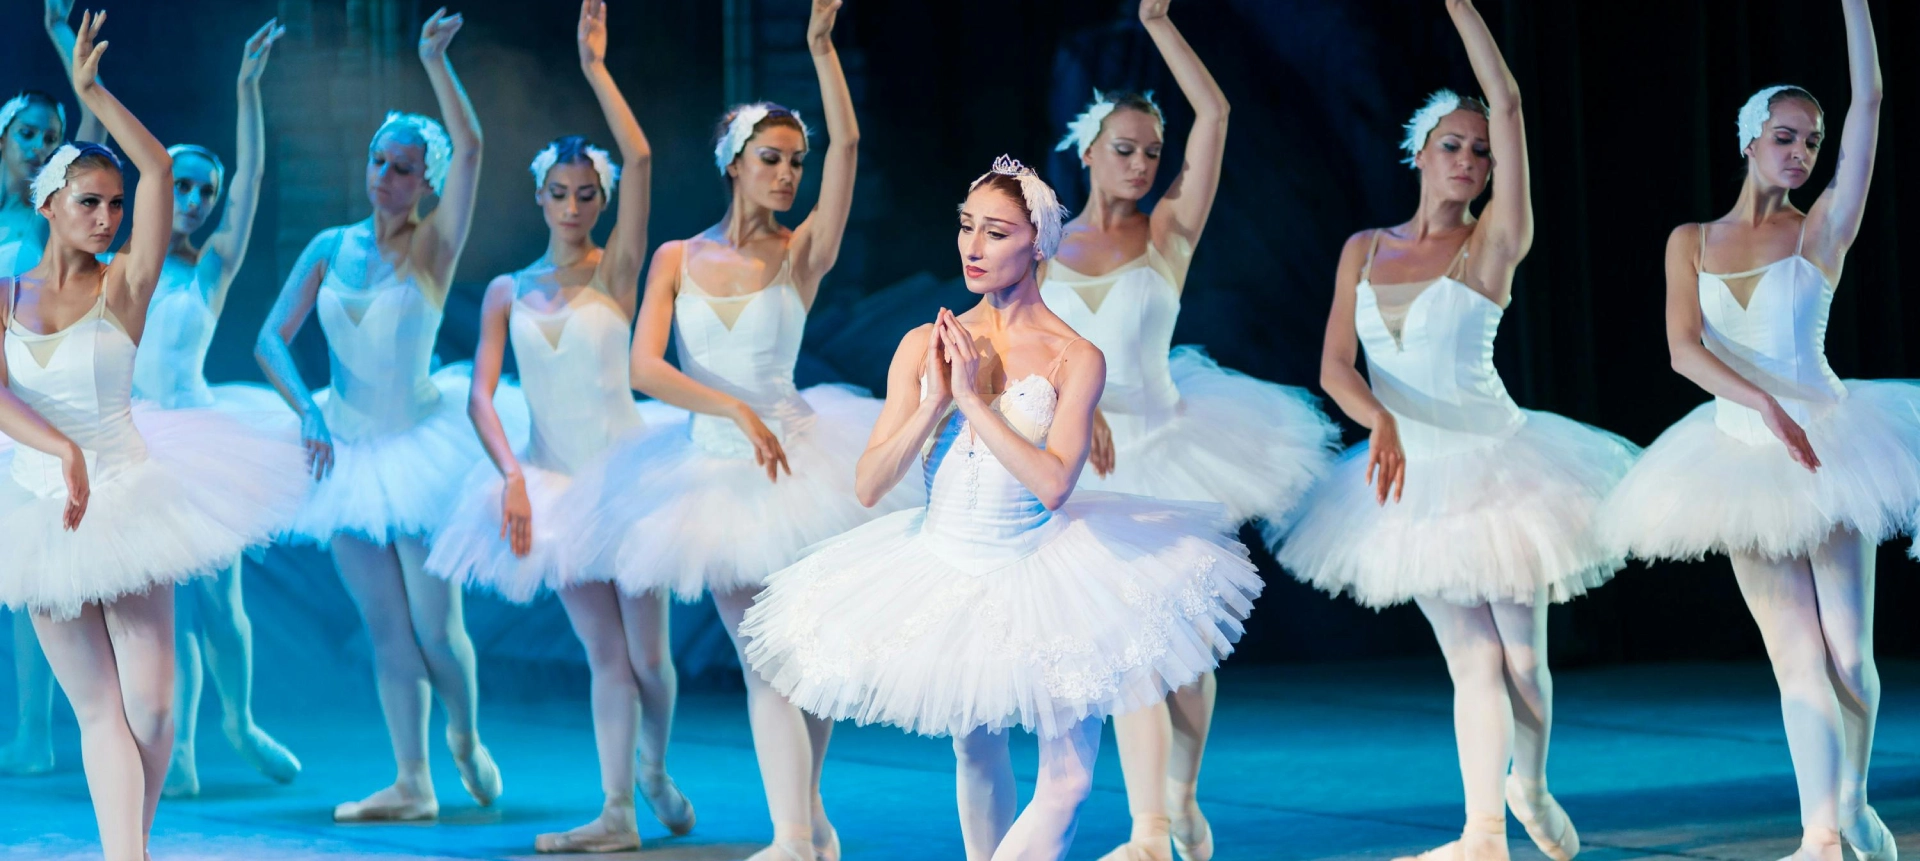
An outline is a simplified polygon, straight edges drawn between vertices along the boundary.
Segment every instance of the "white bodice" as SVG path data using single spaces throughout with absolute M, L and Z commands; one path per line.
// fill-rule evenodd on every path
M 131 417 L 132 383 L 136 344 L 110 314 L 103 294 L 84 317 L 61 331 L 44 335 L 29 331 L 8 314 L 5 350 L 9 387 L 22 401 L 82 448 L 91 486 L 97 490 L 119 473 L 145 462 L 148 450 Z M 10 475 L 15 481 L 41 497 L 61 497 L 66 490 L 59 458 L 25 446 L 15 446 Z
M 1829 365 L 1823 347 L 1835 287 L 1813 263 L 1797 253 L 1751 272 L 1731 274 L 1698 273 L 1698 294 L 1704 320 L 1702 341 L 1708 349 L 1741 376 L 1771 394 L 1796 421 L 1805 423 L 1846 398 L 1847 390 Z M 1722 431 L 1749 442 L 1762 443 L 1774 439 L 1758 412 L 1723 398 L 1716 398 L 1716 424 Z M 1746 307 L 1740 305 L 1726 281 L 1759 275 Z
M 443 310 L 429 301 L 413 278 L 395 272 L 365 291 L 351 286 L 330 267 L 319 289 L 315 309 L 328 344 L 331 373 L 330 395 L 321 408 L 331 435 L 353 441 L 400 432 L 414 426 L 438 405 L 440 394 L 430 377 L 433 348 Z
M 1180 296 L 1169 264 L 1151 242 L 1145 254 L 1109 273 L 1090 277 L 1069 268 L 1057 259 L 1048 262 L 1047 277 L 1041 288 L 1043 300 L 1062 320 L 1104 352 L 1108 365 L 1107 382 L 1099 405 L 1117 439 L 1134 439 L 1157 428 L 1177 414 L 1181 397 L 1171 375 L 1169 360 L 1174 329 L 1180 309 Z
M 1409 457 L 1435 457 L 1494 445 L 1522 426 L 1526 416 L 1509 395 L 1493 363 L 1494 340 L 1505 309 L 1481 293 L 1451 277 L 1442 276 L 1420 291 L 1409 307 L 1397 339 L 1380 312 L 1378 296 L 1369 281 L 1363 280 L 1356 290 L 1355 327 L 1366 357 L 1371 387 L 1376 397 L 1396 417 L 1401 444 Z
M 790 262 L 784 262 L 774 278 L 765 288 L 739 296 L 720 296 L 707 293 L 690 277 L 683 252 L 678 293 L 675 300 L 674 329 L 680 370 L 693 380 L 737 398 L 748 404 L 781 440 L 809 422 L 813 412 L 799 394 L 793 379 L 808 313 L 791 278 Z M 752 447 L 732 420 L 724 417 L 693 413 L 689 430 L 695 442 L 708 452 L 727 457 L 752 457 Z
M 509 335 L 531 417 L 528 459 L 534 467 L 572 475 L 620 438 L 643 426 L 632 397 L 629 379 L 630 331 L 625 313 L 614 299 L 598 289 L 586 288 L 561 307 L 550 311 L 535 310 L 516 296 L 509 316 Z
M 217 322 L 206 288 L 200 283 L 197 267 L 169 258 L 165 263 L 149 305 L 141 346 L 137 353 L 134 370 L 134 393 L 167 409 L 209 406 L 215 401 L 204 376 L 204 365 Z
M 1052 513 L 999 460 L 973 430 L 970 422 L 957 410 L 951 410 L 929 449 L 923 463 L 928 502 L 921 532 L 942 544 L 943 555 L 964 567 L 1010 561 L 1028 554 L 1043 538 Z M 991 405 L 1023 437 L 1044 449 L 1054 416 L 1058 396 L 1047 377 L 1031 373 L 1010 385 Z

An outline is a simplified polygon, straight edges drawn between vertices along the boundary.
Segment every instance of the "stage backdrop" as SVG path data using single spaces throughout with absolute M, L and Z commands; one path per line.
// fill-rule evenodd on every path
M 1606 2 L 1483 2 L 1523 91 L 1535 186 L 1536 246 L 1521 270 L 1496 359 L 1517 400 L 1647 441 L 1706 397 L 1668 369 L 1661 322 L 1664 237 L 1677 224 L 1716 217 L 1729 207 L 1742 175 L 1732 119 L 1749 92 L 1772 82 L 1795 81 L 1820 96 L 1837 135 L 1849 101 L 1840 9 L 1832 0 L 1634 0 Z M 1178 0 L 1171 13 L 1233 102 L 1223 187 L 1193 268 L 1176 342 L 1202 344 L 1227 367 L 1312 388 L 1339 245 L 1354 230 L 1404 221 L 1415 206 L 1414 176 L 1397 162 L 1401 122 L 1433 88 L 1477 89 L 1440 0 Z M 863 135 L 854 217 L 839 268 L 827 279 L 808 334 L 802 381 L 845 380 L 878 389 L 895 339 L 942 304 L 959 306 L 952 210 L 970 179 L 1003 151 L 1042 166 L 1075 209 L 1086 189 L 1075 163 L 1051 147 L 1094 88 L 1155 90 L 1170 119 L 1161 189 L 1172 179 L 1192 113 L 1124 2 L 1094 0 L 999 4 L 849 0 L 836 36 L 853 88 Z M 366 216 L 361 177 L 366 141 L 387 108 L 434 112 L 413 47 L 419 23 L 437 4 L 402 0 L 187 0 L 113 5 L 106 81 L 167 142 L 200 142 L 232 157 L 234 75 L 244 37 L 275 14 L 290 28 L 265 77 L 271 156 L 255 240 L 216 337 L 208 375 L 216 380 L 258 379 L 250 345 L 281 278 L 316 230 Z M 798 107 L 828 144 L 804 39 L 805 0 L 652 0 L 614 4 L 609 62 L 656 149 L 651 243 L 692 235 L 720 218 L 726 199 L 710 157 L 712 128 L 729 100 L 768 98 Z M 475 304 L 486 279 L 533 261 L 546 241 L 525 166 L 548 139 L 576 131 L 609 142 L 574 55 L 572 3 L 474 0 L 451 53 L 486 131 L 480 208 L 441 340 L 443 360 L 470 355 Z M 1920 228 L 1901 201 L 1920 199 L 1920 162 L 1906 148 L 1920 122 L 1920 64 L 1900 47 L 1920 22 L 1907 4 L 1882 0 L 1874 8 L 1887 86 L 1881 144 L 1865 231 L 1849 259 L 1829 330 L 1829 352 L 1843 377 L 1920 377 L 1920 357 L 1904 343 L 1920 324 L 1919 266 L 1902 273 L 1899 238 Z M 1556 662 L 1758 657 L 1761 648 L 1723 559 L 1631 569 L 1596 594 L 1553 612 Z M 1410 607 L 1374 613 L 1296 585 L 1259 553 L 1268 583 L 1238 660 L 1293 661 L 1428 653 L 1432 639 Z M 319 553 L 277 549 L 249 586 L 264 650 L 324 661 L 364 651 L 346 598 Z M 523 612 L 478 599 L 472 617 L 480 647 L 498 660 L 574 660 L 578 652 L 553 601 Z M 0 11 L 0 91 L 32 86 L 71 97 L 31 2 L 11 0 Z M 721 673 L 731 659 L 709 611 L 694 606 L 675 616 L 682 662 Z M 1892 613 L 1920 599 L 1903 543 L 1884 548 L 1878 598 Z M 1877 635 L 1883 654 L 1920 654 L 1920 633 L 1884 624 Z M 324 347 L 311 326 L 297 347 L 310 381 L 325 380 Z M 1830 157 L 1798 202 L 1807 206 L 1831 173 Z M 809 207 L 818 177 L 809 177 L 795 212 Z

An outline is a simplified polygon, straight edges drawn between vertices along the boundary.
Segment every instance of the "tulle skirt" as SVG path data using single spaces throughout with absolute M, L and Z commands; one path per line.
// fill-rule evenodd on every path
M 913 482 L 904 482 L 871 510 L 859 504 L 854 487 L 855 469 L 882 403 L 840 386 L 816 386 L 799 393 L 814 415 L 787 428 L 782 444 L 792 471 L 771 482 L 750 454 L 718 453 L 696 441 L 690 425 L 653 429 L 613 448 L 600 467 L 578 477 L 560 507 L 560 518 L 579 528 L 573 556 L 581 570 L 609 571 L 628 595 L 667 589 L 683 600 L 695 600 L 706 590 L 721 592 L 759 586 L 770 573 L 795 563 L 806 548 L 884 514 L 925 502 Z
M 1380 504 L 1366 478 L 1369 449 L 1365 443 L 1350 448 L 1304 502 L 1297 520 L 1289 527 L 1267 527 L 1266 536 L 1280 564 L 1300 580 L 1332 594 L 1346 594 L 1365 606 L 1379 608 L 1427 596 L 1465 605 L 1493 601 L 1532 604 L 1543 587 L 1548 601 L 1563 602 L 1607 581 L 1624 563 L 1624 550 L 1601 541 L 1593 522 L 1604 499 L 1633 463 L 1638 447 L 1612 434 L 1550 413 L 1527 411 L 1525 422 L 1508 438 L 1490 446 L 1439 457 L 1409 459 L 1401 501 Z
M 924 509 L 896 512 L 834 539 L 795 566 L 774 575 L 741 626 L 748 660 L 777 690 L 803 709 L 825 718 L 887 723 L 922 735 L 960 735 L 981 727 L 997 730 L 1017 725 L 1044 736 L 1058 736 L 1079 720 L 1125 713 L 1161 700 L 1170 692 L 1193 682 L 1230 653 L 1262 585 L 1241 544 L 1227 535 L 1223 509 L 1216 505 L 1168 502 L 1124 495 L 1079 492 L 1041 528 L 1051 532 L 1030 553 L 988 570 L 949 555 L 954 546 L 922 531 Z
M 135 407 L 132 421 L 147 445 L 147 459 L 121 471 L 91 477 L 88 506 L 77 531 L 62 529 L 66 493 L 36 493 L 9 477 L 14 450 L 0 445 L 0 544 L 6 560 L 0 564 L 0 604 L 66 619 L 77 615 L 84 604 L 145 591 L 157 584 L 179 582 L 226 567 L 247 547 L 265 545 L 294 518 L 311 485 L 304 468 L 304 451 L 292 435 L 265 435 L 217 411 L 206 409 L 163 410 L 142 404 Z
M 1848 397 L 1803 427 L 1822 466 L 1813 473 L 1794 463 L 1778 440 L 1749 444 L 1718 429 L 1713 401 L 1700 406 L 1663 433 L 1624 479 L 1604 507 L 1600 525 L 1606 538 L 1642 558 L 1697 559 L 1709 553 L 1749 553 L 1772 558 L 1808 555 L 1837 528 L 1846 526 L 1878 542 L 1912 529 L 1920 499 L 1920 385 L 1905 382 L 1847 380 Z
M 1315 397 L 1303 389 L 1274 384 L 1219 367 L 1198 347 L 1179 347 L 1171 353 L 1171 371 L 1182 402 L 1180 415 L 1141 436 L 1123 436 L 1124 424 L 1114 425 L 1115 472 L 1103 478 L 1089 468 L 1083 472 L 1079 488 L 1135 494 L 1164 499 L 1219 502 L 1235 523 L 1257 518 L 1281 522 L 1330 467 L 1338 450 L 1339 428 L 1320 410 Z
M 514 603 L 528 603 L 543 590 L 556 590 L 584 580 L 612 579 L 609 572 L 586 570 L 572 560 L 578 533 L 560 513 L 561 501 L 574 483 L 571 474 L 533 466 L 524 450 L 519 457 L 531 511 L 532 540 L 527 557 L 515 556 L 508 540 L 502 534 L 504 481 L 490 460 L 474 467 L 461 493 L 459 506 L 437 533 L 426 566 L 428 571 L 459 586 L 486 589 Z M 645 433 L 686 423 L 686 413 L 654 402 L 635 404 L 645 423 Z M 605 468 L 598 461 L 581 471 L 590 474 Z
M 472 369 L 463 363 L 440 368 L 430 379 L 441 395 L 432 410 L 409 428 L 391 433 L 354 437 L 333 432 L 334 460 L 331 473 L 319 483 L 291 529 L 292 539 L 323 545 L 340 533 L 352 534 L 383 546 L 403 537 L 431 538 L 452 513 L 471 470 L 488 458 L 466 412 Z M 515 386 L 501 384 L 494 400 L 503 425 L 516 444 L 523 442 L 527 425 L 525 402 Z M 323 404 L 331 391 L 316 392 L 315 400 Z

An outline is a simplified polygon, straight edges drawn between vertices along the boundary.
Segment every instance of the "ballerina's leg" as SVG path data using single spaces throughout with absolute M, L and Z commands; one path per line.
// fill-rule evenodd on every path
M 640 789 L 657 819 L 675 835 L 684 835 L 694 828 L 694 809 L 668 775 L 665 762 L 677 704 L 678 679 L 670 648 L 670 595 L 659 590 L 635 596 L 619 594 L 620 622 L 624 629 L 629 665 L 637 682 L 640 707 L 638 747 Z
M 753 741 L 774 830 L 774 844 L 751 857 L 748 861 L 785 861 L 789 857 L 806 857 L 795 853 L 813 853 L 816 756 L 823 756 L 828 733 L 810 725 L 803 713 L 752 670 L 742 651 L 738 630 L 747 608 L 751 606 L 759 590 L 755 588 L 713 594 L 715 604 L 743 668 Z
M 163 788 L 163 795 L 169 798 L 192 797 L 200 792 L 195 747 L 198 714 L 204 686 L 202 641 L 199 632 L 200 609 L 195 581 L 175 587 L 175 648 L 176 682 L 174 696 L 175 736 L 173 753 Z
M 1875 546 L 1869 539 L 1850 529 L 1839 529 L 1810 557 L 1821 627 L 1829 653 L 1829 671 L 1837 696 L 1843 736 L 1838 812 L 1842 832 L 1854 847 L 1880 850 L 1884 828 L 1867 804 L 1867 778 L 1881 692 L 1880 680 L 1872 648 L 1875 580 Z
M 1100 743 L 1102 720 L 1087 717 L 1056 737 L 1039 739 L 1040 764 L 1034 796 L 1015 820 L 991 858 L 995 861 L 1057 861 L 1064 858 L 1074 839 L 1080 811 L 1091 792 L 1093 773 Z
M 349 803 L 336 810 L 336 818 L 359 818 L 366 808 L 415 807 L 409 813 L 432 815 L 420 807 L 435 802 L 426 753 L 430 688 L 427 664 L 415 635 L 399 558 L 393 548 L 379 546 L 357 536 L 343 535 L 334 537 L 330 548 L 338 571 L 365 624 L 371 644 L 377 691 L 397 768 L 396 783 L 360 802 Z
M 43 774 L 52 771 L 54 754 L 51 737 L 51 723 L 54 687 L 54 677 L 34 631 L 34 623 L 26 612 L 13 613 L 12 629 L 18 716 L 14 739 L 0 750 L 0 774 L 21 775 Z
M 503 791 L 498 769 L 479 737 L 477 725 L 478 700 L 477 657 L 464 623 L 463 592 L 451 583 L 425 571 L 427 549 L 422 539 L 407 537 L 396 540 L 394 546 L 401 570 L 413 634 L 425 663 L 429 684 L 447 712 L 446 736 L 463 784 L 471 796 L 484 807 L 491 804 Z
M 1416 602 L 1431 625 L 1444 656 L 1454 689 L 1453 711 L 1457 753 L 1465 796 L 1466 822 L 1456 850 L 1438 853 L 1471 861 L 1506 858 L 1505 827 L 1507 811 L 1502 789 L 1508 771 L 1514 732 L 1505 655 L 1492 610 L 1485 604 L 1466 606 L 1434 598 L 1418 598 Z
M 1173 744 L 1167 776 L 1167 809 L 1171 817 L 1172 834 L 1177 846 L 1187 847 L 1182 859 L 1206 861 L 1212 857 L 1211 830 L 1197 803 L 1197 787 L 1203 758 L 1212 723 L 1217 695 L 1217 679 L 1214 671 L 1208 671 L 1195 683 L 1176 690 L 1168 699 Z
M 1114 730 L 1125 783 L 1131 827 L 1128 843 L 1110 853 L 1106 858 L 1115 861 L 1140 858 L 1157 859 L 1166 857 L 1169 831 L 1168 803 L 1175 786 L 1170 779 L 1171 760 L 1176 742 L 1169 698 L 1114 718 Z
M 634 809 L 634 754 L 639 741 L 641 713 L 640 688 L 632 665 L 616 589 L 611 583 L 589 582 L 562 589 L 558 595 L 587 656 L 590 673 L 590 698 L 596 750 L 604 798 L 603 810 L 593 821 L 566 832 L 540 835 L 535 846 L 546 852 L 571 850 L 605 852 L 636 850 L 640 846 Z
M 208 672 L 222 704 L 224 733 L 237 752 L 254 768 L 278 783 L 289 783 L 299 774 L 300 764 L 290 751 L 257 726 L 252 709 L 253 679 L 253 641 L 251 621 L 245 609 L 242 591 L 243 558 L 237 557 L 215 576 L 194 581 L 191 587 L 197 598 L 197 635 L 203 645 Z
M 989 861 L 1011 828 L 1017 809 L 1017 794 L 1006 733 L 977 728 L 967 734 L 955 736 L 953 742 L 956 759 L 956 797 L 963 841 L 967 861 Z

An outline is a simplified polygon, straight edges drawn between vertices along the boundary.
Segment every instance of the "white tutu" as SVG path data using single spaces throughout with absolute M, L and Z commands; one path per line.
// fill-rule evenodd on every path
M 1602 511 L 1603 536 L 1642 558 L 1697 559 L 1708 553 L 1751 553 L 1773 558 L 1807 555 L 1838 527 L 1850 528 L 1877 542 L 1912 529 L 1920 496 L 1920 385 L 1905 382 L 1846 380 L 1847 397 L 1803 427 L 1822 467 L 1813 473 L 1794 463 L 1776 439 L 1753 445 L 1725 433 L 1716 426 L 1714 401 L 1700 406 L 1662 434 L 1620 484 Z
M 607 579 L 570 562 L 578 532 L 556 511 L 574 480 L 568 474 L 533 466 L 524 449 L 519 455 L 532 515 L 532 543 L 527 557 L 514 556 L 510 542 L 501 535 L 504 480 L 489 459 L 472 469 L 454 513 L 437 533 L 426 566 L 428 572 L 461 586 L 488 589 L 513 603 L 529 603 L 542 589 L 555 590 L 583 580 Z M 687 413 L 652 401 L 635 404 L 648 431 L 685 424 Z M 603 467 L 597 463 L 586 471 L 597 471 Z
M 84 604 L 145 591 L 156 584 L 184 581 L 226 566 L 247 547 L 264 545 L 295 516 L 310 485 L 304 470 L 304 452 L 292 436 L 268 436 L 214 410 L 164 410 L 137 404 L 132 419 L 147 448 L 147 459 L 119 471 L 91 477 L 88 507 L 77 531 L 62 530 L 66 493 L 54 475 L 39 494 L 8 477 L 14 450 L 0 445 L 0 544 L 7 558 L 0 566 L 0 603 L 65 619 L 77 615 Z
M 1056 736 L 1081 719 L 1121 714 L 1153 703 L 1212 669 L 1230 652 L 1262 584 L 1240 543 L 1225 535 L 1222 507 L 1081 491 L 1051 516 L 1031 552 L 983 568 L 963 549 L 922 530 L 924 510 L 900 511 L 853 530 L 772 577 L 741 625 L 748 660 L 759 673 L 796 705 L 823 718 L 889 723 L 923 735 L 959 735 L 979 727 L 1000 730 L 1017 724 L 1044 736 Z
M 811 546 L 883 514 L 923 503 L 921 491 L 905 481 L 871 510 L 859 504 L 854 487 L 855 467 L 883 404 L 846 387 L 826 385 L 799 392 L 814 415 L 789 422 L 780 434 L 791 471 L 770 482 L 749 448 L 735 452 L 698 441 L 699 423 L 652 429 L 613 448 L 597 469 L 584 471 L 562 502 L 560 517 L 577 528 L 576 570 L 609 571 L 628 595 L 667 589 L 683 600 L 696 600 L 705 590 L 728 591 L 760 585 L 769 573 L 793 564 Z M 696 417 L 714 428 L 721 419 Z
M 244 383 L 225 383 L 209 386 L 214 399 L 207 408 L 218 411 L 259 430 L 279 435 L 298 436 L 300 424 L 298 416 L 274 388 L 262 384 Z
M 1083 473 L 1078 488 L 1127 493 L 1165 499 L 1220 502 L 1235 523 L 1257 518 L 1281 521 L 1328 470 L 1339 448 L 1340 430 L 1319 408 L 1316 398 L 1306 390 L 1267 382 L 1216 365 L 1201 348 L 1185 346 L 1171 352 L 1171 371 L 1180 396 L 1180 414 L 1140 437 L 1125 433 L 1128 423 L 1113 423 L 1116 470 L 1104 479 L 1089 468 Z
M 1531 604 L 1542 586 L 1551 602 L 1567 601 L 1608 580 L 1624 563 L 1624 551 L 1600 542 L 1592 523 L 1605 497 L 1631 465 L 1639 449 L 1620 437 L 1550 413 L 1525 411 L 1526 420 L 1507 438 L 1484 448 L 1408 461 L 1402 499 L 1381 505 L 1366 480 L 1368 444 L 1352 446 L 1308 497 L 1291 527 L 1266 527 L 1265 535 L 1281 565 L 1300 580 L 1332 594 L 1348 593 L 1362 605 L 1378 608 L 1424 596 L 1462 604 L 1501 601 Z
M 472 367 L 463 363 L 445 366 L 430 377 L 440 396 L 437 404 L 414 425 L 400 432 L 351 438 L 332 427 L 334 460 L 331 473 L 319 483 L 289 532 L 293 539 L 324 545 L 339 533 L 351 533 L 383 546 L 403 536 L 430 537 L 449 517 L 472 468 L 488 459 L 466 412 Z M 514 385 L 501 384 L 494 399 L 502 423 L 516 444 L 524 439 L 527 423 L 525 402 Z M 331 391 L 315 392 L 315 402 L 324 405 Z

